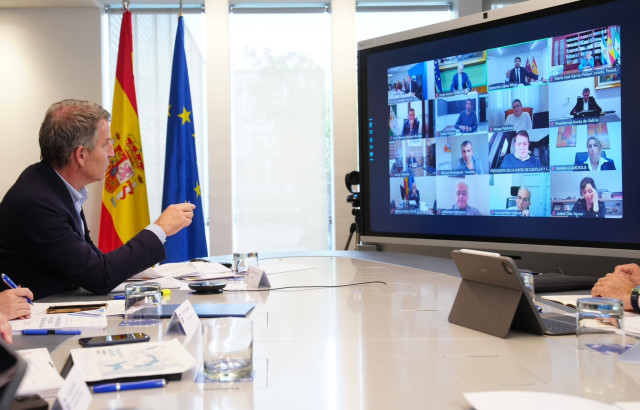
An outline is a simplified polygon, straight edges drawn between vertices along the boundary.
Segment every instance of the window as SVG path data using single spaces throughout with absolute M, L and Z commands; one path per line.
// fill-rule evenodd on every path
M 332 146 L 330 120 L 331 107 L 330 88 L 330 16 L 326 13 L 305 13 L 269 14 L 231 14 L 230 19 L 231 65 L 232 80 L 231 93 L 233 208 L 234 251 L 283 251 L 322 250 L 331 248 L 330 218 Z
M 357 21 L 356 30 L 357 40 L 360 41 L 411 29 L 433 24 L 451 19 L 451 11 L 404 11 L 399 7 L 388 7 L 389 11 L 359 11 L 356 15 Z

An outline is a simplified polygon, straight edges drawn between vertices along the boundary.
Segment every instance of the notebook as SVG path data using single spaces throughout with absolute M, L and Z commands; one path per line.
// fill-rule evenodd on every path
M 449 322 L 499 337 L 505 338 L 511 328 L 542 335 L 563 335 L 576 334 L 576 320 L 574 316 L 554 314 L 539 314 L 532 301 L 528 298 L 516 264 L 511 258 L 494 253 L 466 250 L 453 250 L 452 257 L 460 273 L 462 280 L 449 316 Z

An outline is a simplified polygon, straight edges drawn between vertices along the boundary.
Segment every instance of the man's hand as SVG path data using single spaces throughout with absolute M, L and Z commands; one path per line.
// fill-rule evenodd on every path
M 635 284 L 636 286 L 640 286 L 640 266 L 634 263 L 628 264 L 620 265 L 616 266 L 613 273 L 619 273 L 628 275 Z
M 622 300 L 624 304 L 624 309 L 631 311 L 633 310 L 630 299 L 631 293 L 631 289 L 637 285 L 631 280 L 630 275 L 622 274 L 610 273 L 598 280 L 592 289 L 591 295 L 595 297 L 603 297 L 614 298 Z
M 30 318 L 31 308 L 25 297 L 28 297 L 32 301 L 34 297 L 31 291 L 27 288 L 22 288 L 20 287 L 15 289 L 11 289 L 0 292 L 0 312 L 9 319 L 14 319 L 18 318 L 25 319 Z
M 465 162 L 466 162 L 466 168 L 469 170 L 474 170 L 474 165 L 471 159 L 467 159 Z
M 174 204 L 169 206 L 165 210 L 155 222 L 155 224 L 161 227 L 167 236 L 173 235 L 180 231 L 181 229 L 190 225 L 193 218 L 193 210 L 195 209 L 195 205 L 190 203 L 182 203 L 180 204 Z

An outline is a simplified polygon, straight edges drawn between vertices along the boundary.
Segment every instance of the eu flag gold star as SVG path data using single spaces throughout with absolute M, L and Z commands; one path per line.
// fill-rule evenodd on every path
M 201 189 L 199 185 L 199 183 L 194 189 L 195 192 L 196 190 L 197 197 L 200 197 L 201 195 Z
M 186 122 L 190 122 L 190 118 L 189 117 L 191 113 L 191 112 L 186 110 L 186 107 L 183 107 L 183 113 L 178 115 L 178 117 L 182 118 L 182 124 L 183 126 Z

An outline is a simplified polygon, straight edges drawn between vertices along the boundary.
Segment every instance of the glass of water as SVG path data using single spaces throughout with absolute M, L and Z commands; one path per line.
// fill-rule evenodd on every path
M 245 252 L 241 253 L 233 253 L 233 263 L 232 268 L 233 272 L 237 275 L 245 275 L 247 271 L 250 266 L 258 266 L 259 263 L 258 252 Z
M 594 351 L 609 354 L 618 354 L 623 353 L 626 349 L 624 327 L 624 309 L 622 301 L 618 299 L 596 297 L 578 298 L 577 305 L 577 345 L 579 349 Z
M 157 282 L 144 282 L 142 283 L 134 283 L 125 285 L 125 310 L 124 321 L 126 326 L 137 325 L 156 325 L 161 323 L 161 303 L 162 297 L 160 284 Z
M 205 378 L 212 381 L 225 382 L 251 381 L 253 377 L 253 370 L 252 351 L 253 337 L 252 320 L 244 318 L 221 318 L 203 321 L 203 350 L 204 374 Z
M 526 272 L 520 272 L 520 275 L 525 288 L 527 294 L 534 304 L 535 306 L 535 295 L 534 278 L 532 273 Z

